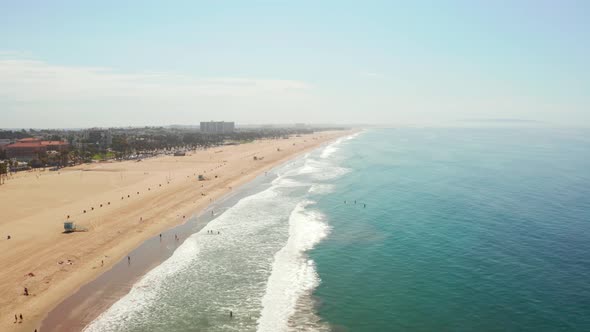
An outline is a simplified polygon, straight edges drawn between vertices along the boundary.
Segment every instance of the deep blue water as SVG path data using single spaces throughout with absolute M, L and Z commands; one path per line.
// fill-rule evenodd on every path
M 590 131 L 577 129 L 408 129 L 369 130 L 356 138 L 340 144 L 329 159 L 351 172 L 332 180 L 332 192 L 315 196 L 316 208 L 325 214 L 331 229 L 330 234 L 309 253 L 315 264 L 322 283 L 315 290 L 319 316 L 337 331 L 590 331 Z

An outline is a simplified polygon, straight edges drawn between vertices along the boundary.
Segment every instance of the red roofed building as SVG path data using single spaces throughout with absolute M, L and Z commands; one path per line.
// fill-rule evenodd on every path
M 4 146 L 7 157 L 11 159 L 14 158 L 21 161 L 29 161 L 38 157 L 39 154 L 44 154 L 50 151 L 63 151 L 68 149 L 69 145 L 66 141 L 45 141 L 34 138 L 23 138 L 14 143 Z

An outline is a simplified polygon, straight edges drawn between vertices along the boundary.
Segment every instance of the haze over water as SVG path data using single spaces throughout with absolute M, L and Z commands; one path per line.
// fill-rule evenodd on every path
M 585 276 L 590 273 L 590 228 L 588 217 L 590 210 L 590 160 L 586 157 L 590 147 L 589 132 L 542 129 L 439 129 L 372 130 L 339 141 L 278 168 L 260 187 L 259 192 L 244 198 L 186 241 L 168 261 L 151 271 L 131 292 L 95 321 L 86 331 L 328 331 L 475 331 L 584 331 L 590 327 L 587 309 L 590 302 L 590 287 Z

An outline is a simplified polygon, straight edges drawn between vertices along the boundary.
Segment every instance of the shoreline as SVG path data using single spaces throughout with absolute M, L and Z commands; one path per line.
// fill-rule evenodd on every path
M 257 187 L 267 183 L 268 179 L 263 175 L 259 175 L 254 179 L 246 183 L 212 203 L 206 209 L 197 212 L 184 223 L 172 227 L 162 232 L 162 237 L 155 235 L 127 254 L 132 260 L 132 269 L 125 256 L 111 268 L 83 286 L 52 309 L 41 322 L 40 330 L 45 332 L 74 331 L 81 331 L 90 323 L 130 291 L 134 284 L 142 278 L 151 270 L 172 256 L 178 247 L 182 245 L 186 239 L 206 226 L 209 222 L 223 214 L 226 210 L 243 198 L 261 190 Z M 222 211 L 212 216 L 210 211 Z M 286 162 L 301 156 L 298 155 Z M 273 169 L 282 165 L 278 164 Z
M 189 161 L 172 157 L 160 157 L 154 158 L 140 165 L 133 162 L 112 163 L 106 166 L 99 164 L 91 168 L 89 174 L 104 172 L 113 172 L 108 179 L 118 178 L 116 172 L 120 172 L 122 182 L 132 177 L 127 170 L 121 172 L 119 168 L 135 169 L 139 175 L 133 174 L 138 179 L 143 174 L 153 181 L 152 170 L 145 165 L 159 167 L 158 163 L 166 164 L 169 172 L 159 169 L 160 180 L 150 182 L 155 187 L 155 182 L 162 182 L 161 175 L 167 175 L 169 189 L 162 188 L 164 195 L 156 195 L 156 190 L 151 190 L 147 198 L 136 201 L 118 209 L 113 213 L 101 213 L 107 209 L 92 212 L 100 214 L 100 218 L 88 218 L 81 213 L 74 216 L 75 220 L 83 220 L 91 229 L 89 233 L 59 234 L 50 236 L 51 240 L 62 239 L 72 240 L 77 246 L 70 245 L 73 265 L 69 266 L 50 267 L 50 263 L 46 263 L 48 271 L 39 272 L 40 282 L 25 282 L 34 294 L 27 298 L 22 297 L 14 287 L 10 292 L 15 301 L 8 304 L 4 302 L 1 307 L 4 319 L 0 323 L 17 331 L 28 331 L 38 327 L 50 312 L 66 299 L 75 294 L 85 285 L 97 279 L 104 273 L 115 268 L 116 264 L 130 252 L 139 247 L 157 234 L 186 223 L 186 219 L 179 216 L 196 214 L 200 211 L 205 211 L 212 202 L 231 192 L 233 187 L 240 187 L 267 171 L 303 153 L 314 149 L 337 138 L 347 135 L 353 131 L 315 133 L 296 138 L 263 141 L 232 147 L 215 148 L 208 151 L 194 153 L 200 158 L 194 158 L 194 162 L 179 171 L 175 163 Z M 197 197 L 192 177 L 195 166 L 204 166 L 211 169 L 203 172 L 211 179 L 200 186 L 207 191 L 206 197 Z M 44 248 L 45 243 L 27 244 L 48 257 L 68 257 L 67 246 L 53 243 L 52 248 Z M 85 176 L 85 167 L 76 167 L 62 171 L 72 177 L 72 173 L 79 174 L 80 183 Z M 25 321 L 16 325 L 11 321 L 12 312 L 24 312 Z M 225 180 L 218 179 L 216 175 L 225 176 L 216 169 L 226 167 L 233 174 Z M 133 191 L 139 184 L 145 188 L 147 181 L 133 178 Z M 263 162 L 252 162 L 252 156 L 264 154 L 267 159 Z M 98 235 L 91 239 L 96 243 L 85 243 L 84 234 Z M 21 272 L 29 270 L 18 257 L 13 257 L 20 264 Z M 6 273 L 0 275 L 0 281 L 6 281 L 10 276 Z M 274 159 L 268 157 L 275 149 L 280 146 L 280 152 L 273 155 Z M 91 195 L 93 201 L 101 199 L 103 195 Z M 134 198 L 121 196 L 122 202 Z M 50 216 L 51 210 L 38 218 Z M 60 223 L 51 227 L 51 229 L 62 227 Z M 104 257 L 104 268 L 100 262 L 100 257 Z M 21 181 L 36 181 L 32 177 Z M 7 289 L 2 289 L 1 296 L 7 293 Z M 24 250 L 23 254 L 30 254 L 32 251 Z M 79 208 L 85 204 L 72 204 Z M 150 171 L 140 175 L 145 168 Z M 88 188 L 83 188 L 83 193 L 87 194 Z M 119 231 L 109 229 L 114 225 Z M 189 180 L 177 182 L 185 177 Z M 27 279 L 38 279 L 36 275 Z M 45 287 L 39 287 L 44 281 Z M 21 223 L 26 224 L 29 220 L 25 220 Z M 116 191 L 120 192 L 121 188 L 117 187 Z M 19 244 L 16 240 L 10 243 Z M 173 169 L 174 177 L 170 176 Z M 238 152 L 243 152 L 238 158 Z M 141 221 L 145 217 L 147 221 Z M 9 251 L 7 255 L 14 253 Z

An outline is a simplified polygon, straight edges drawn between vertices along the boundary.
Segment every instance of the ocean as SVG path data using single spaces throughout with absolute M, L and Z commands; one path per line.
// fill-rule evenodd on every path
M 185 240 L 170 258 L 146 274 L 127 294 L 86 327 L 85 331 L 390 331 L 590 331 L 590 131 L 581 129 L 465 128 L 402 128 L 367 130 L 336 141 L 281 166 L 256 181 L 235 204 L 217 211 L 208 225 Z

